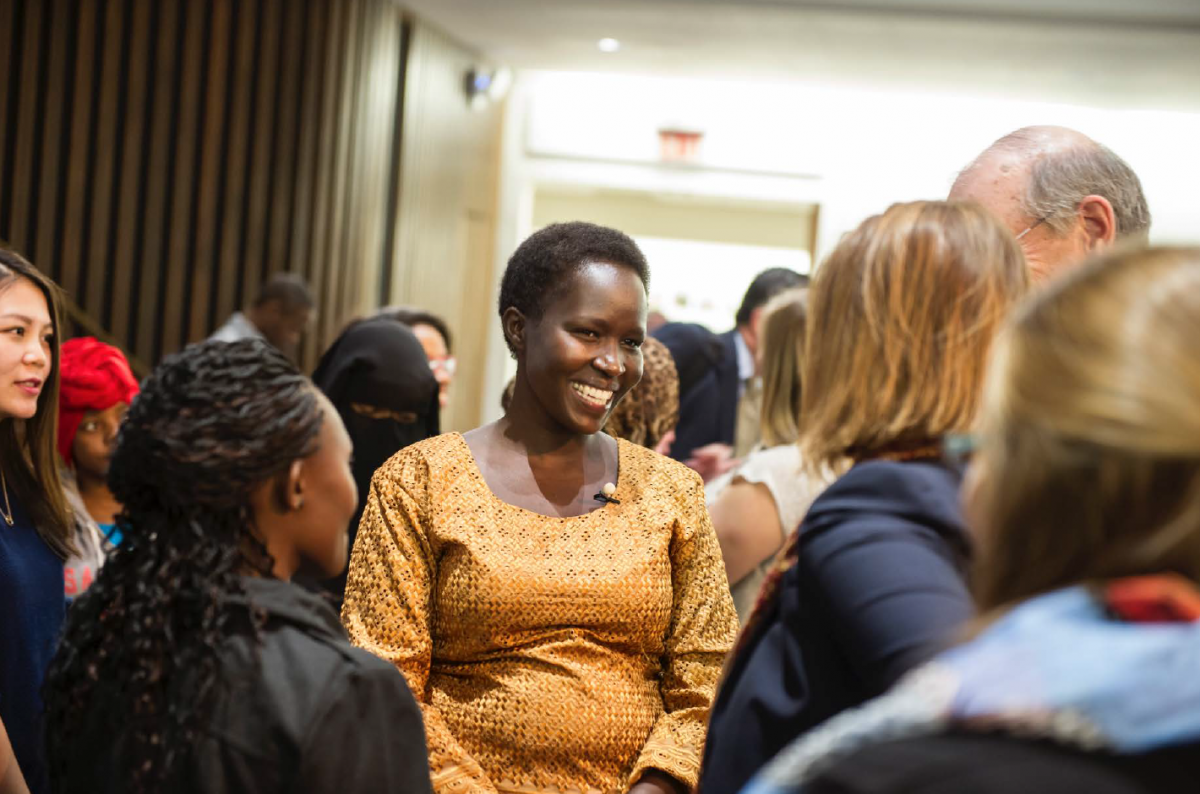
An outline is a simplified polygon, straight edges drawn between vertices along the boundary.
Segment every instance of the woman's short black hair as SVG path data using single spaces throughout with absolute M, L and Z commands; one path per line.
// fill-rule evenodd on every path
M 502 280 L 498 310 L 501 316 L 510 307 L 515 307 L 528 318 L 539 319 L 566 277 L 587 263 L 602 262 L 627 267 L 636 272 L 644 287 L 648 290 L 649 268 L 644 255 L 629 236 L 618 230 L 580 221 L 552 224 L 534 233 L 519 246 L 509 260 Z

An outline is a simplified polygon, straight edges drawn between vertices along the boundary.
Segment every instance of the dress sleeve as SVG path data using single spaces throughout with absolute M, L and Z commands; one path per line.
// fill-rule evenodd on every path
M 431 705 L 428 684 L 432 653 L 431 627 L 437 562 L 430 541 L 429 470 L 415 451 L 395 458 L 375 473 L 351 558 L 342 619 L 352 643 L 395 665 L 405 677 L 423 712 L 434 791 L 443 794 L 495 794 L 495 788 L 476 760 L 469 756 L 450 731 L 438 710 Z
M 673 610 L 666 640 L 660 688 L 665 713 L 657 720 L 629 778 L 632 786 L 650 769 L 662 771 L 693 789 L 697 784 L 708 715 L 726 655 L 732 647 L 738 625 L 716 536 L 704 503 L 703 484 L 698 475 L 689 471 L 686 480 L 678 484 L 681 509 L 670 550 L 672 568 Z

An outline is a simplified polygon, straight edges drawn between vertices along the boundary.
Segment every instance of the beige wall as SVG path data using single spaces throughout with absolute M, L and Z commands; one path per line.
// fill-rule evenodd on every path
M 488 327 L 496 320 L 492 309 L 493 251 L 502 105 L 490 104 L 474 109 L 467 105 L 463 85 L 468 68 L 479 63 L 477 56 L 439 31 L 413 19 L 411 29 L 404 89 L 398 209 L 395 220 L 396 245 L 391 267 L 389 302 L 415 305 L 444 317 L 454 334 L 454 352 L 460 364 L 448 407 L 442 417 L 443 430 L 467 430 L 480 424 Z
M 726 243 L 812 250 L 813 217 L 816 211 L 814 206 L 781 207 L 777 205 L 756 204 L 721 198 L 703 199 L 687 196 L 661 196 L 641 191 L 599 190 L 540 187 L 534 205 L 533 226 L 537 229 L 555 221 L 584 220 L 619 229 L 635 237 L 644 236 Z

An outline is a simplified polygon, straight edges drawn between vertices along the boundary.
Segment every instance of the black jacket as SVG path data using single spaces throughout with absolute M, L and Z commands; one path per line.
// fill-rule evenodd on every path
M 670 450 L 670 456 L 681 462 L 690 458 L 694 449 L 713 443 L 733 444 L 737 415 L 739 379 L 735 329 L 718 336 L 699 325 L 688 323 L 668 323 L 656 330 L 654 336 L 669 349 L 680 376 L 680 407 L 675 439 Z
M 193 748 L 179 748 L 186 754 L 177 791 L 223 794 L 332 792 L 347 794 L 383 792 L 430 794 L 431 787 L 422 715 L 401 674 L 391 665 L 349 643 L 334 611 L 319 597 L 281 580 L 246 578 L 245 618 L 233 620 L 229 637 L 220 650 L 220 688 L 202 735 Z M 117 792 L 112 766 L 125 726 L 104 726 L 102 716 L 87 729 L 98 739 L 88 744 L 95 756 L 71 765 L 79 776 L 65 787 L 65 791 Z M 257 641 L 252 633 L 250 608 L 265 612 L 266 622 Z
M 938 736 L 908 739 L 866 747 L 836 764 L 802 788 L 806 794 L 1185 794 L 1200 790 L 1200 745 L 1194 744 L 1157 750 L 1146 754 L 1122 756 L 1067 748 L 1050 742 L 1016 738 L 999 734 L 975 734 L 960 732 Z
M 734 659 L 713 705 L 700 784 L 702 794 L 736 794 L 767 761 L 798 736 L 840 712 L 883 693 L 907 671 L 930 658 L 953 639 L 955 631 L 972 615 L 972 604 L 964 579 L 970 550 L 958 503 L 959 473 L 936 462 L 869 461 L 855 466 L 817 498 L 802 523 L 797 563 L 785 573 L 775 599 L 752 628 Z

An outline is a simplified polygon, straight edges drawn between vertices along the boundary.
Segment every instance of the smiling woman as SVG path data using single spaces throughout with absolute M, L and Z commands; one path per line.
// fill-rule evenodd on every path
M 19 767 L 34 793 L 48 790 L 38 742 L 41 705 L 39 690 L 65 615 L 63 560 L 75 550 L 71 540 L 72 529 L 59 475 L 54 444 L 59 381 L 58 364 L 58 288 L 17 253 L 0 247 L 0 517 L 0 663 L 0 719 L 7 728 Z
M 502 283 L 499 311 L 507 344 L 518 362 L 514 392 L 504 419 L 462 435 L 446 434 L 407 448 L 377 471 L 353 553 L 343 619 L 353 641 L 399 667 L 422 702 L 435 791 L 498 794 L 566 791 L 650 794 L 687 791 L 695 785 L 709 703 L 737 625 L 715 534 L 703 503 L 703 484 L 690 469 L 644 448 L 600 432 L 613 409 L 641 378 L 649 269 L 635 243 L 622 232 L 581 222 L 551 225 L 528 238 L 511 257 Z

